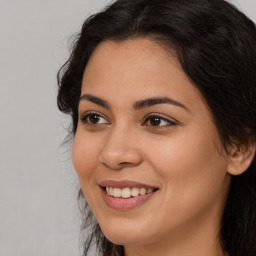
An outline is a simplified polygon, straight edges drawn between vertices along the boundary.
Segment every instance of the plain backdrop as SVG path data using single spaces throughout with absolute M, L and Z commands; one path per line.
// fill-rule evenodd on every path
M 56 79 L 56 72 L 68 57 L 68 44 L 70 36 L 79 31 L 85 18 L 103 8 L 111 0 L 0 0 L 0 162 L 0 256 L 81 256 L 81 247 L 79 250 L 79 239 L 80 219 L 76 200 L 79 184 L 72 166 L 71 157 L 70 158 L 72 145 L 60 146 L 66 134 L 65 129 L 68 125 L 70 120 L 58 111 L 56 105 L 57 86 Z M 232 1 L 252 19 L 256 22 L 256 0 L 236 0 Z

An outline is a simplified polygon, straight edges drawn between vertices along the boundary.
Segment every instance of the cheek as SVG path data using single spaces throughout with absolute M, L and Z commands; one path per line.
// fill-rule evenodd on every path
M 198 208 L 203 207 L 207 204 L 214 201 L 218 196 L 222 197 L 219 192 L 224 190 L 223 189 L 226 173 L 227 161 L 218 151 L 216 143 L 214 142 L 215 138 L 214 133 L 210 135 L 204 131 L 197 128 L 189 130 L 181 136 L 173 136 L 164 141 L 158 140 L 159 141 L 150 142 L 152 147 L 147 152 L 150 163 L 161 177 L 165 184 L 165 199 L 166 205 L 175 205 L 176 209 L 172 209 L 172 211 L 183 212 L 190 211 L 197 206 Z M 169 203 L 171 200 L 172 204 Z
M 98 186 L 95 179 L 95 171 L 97 168 L 98 158 L 102 143 L 100 143 L 92 136 L 87 136 L 86 133 L 80 132 L 78 130 L 75 136 L 72 152 L 72 157 L 73 165 L 79 179 L 81 187 L 85 196 L 86 200 L 90 206 L 90 207 L 94 212 L 97 208 L 97 204 L 98 200 L 97 199 L 99 191 L 98 190 Z
M 82 135 L 78 130 L 77 132 L 74 139 L 72 153 L 72 160 L 75 170 L 76 171 L 82 186 L 84 182 L 89 182 L 98 161 L 98 157 L 100 150 L 100 144 L 91 136 Z

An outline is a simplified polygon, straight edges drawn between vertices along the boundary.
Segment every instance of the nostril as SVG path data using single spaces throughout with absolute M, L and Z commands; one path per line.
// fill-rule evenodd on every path
M 126 162 L 121 162 L 120 165 L 128 165 L 132 163 Z
M 132 166 L 133 164 L 134 163 L 126 162 L 123 162 L 119 163 L 120 168 L 121 167 Z

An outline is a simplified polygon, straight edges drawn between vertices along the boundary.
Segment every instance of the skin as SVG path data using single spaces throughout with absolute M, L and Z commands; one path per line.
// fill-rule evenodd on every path
M 88 119 L 79 120 L 73 146 L 72 159 L 85 196 L 105 236 L 114 243 L 124 245 L 126 256 L 144 255 L 181 256 L 214 256 L 225 255 L 221 248 L 218 237 L 221 218 L 231 180 L 228 171 L 231 167 L 230 155 L 224 150 L 210 112 L 200 92 L 186 76 L 174 54 L 148 39 L 136 39 L 119 42 L 107 41 L 100 44 L 93 53 L 86 67 L 82 83 L 81 95 L 89 94 L 109 102 L 109 109 L 85 99 L 80 101 L 78 112 L 81 119 L 90 111 L 98 112 L 99 122 L 91 125 Z M 104 203 L 99 185 L 104 180 L 132 180 L 160 188 L 145 204 L 133 209 L 124 211 L 112 209 Z M 134 102 L 154 97 L 169 97 L 186 106 L 183 107 L 167 103 L 146 106 L 140 109 L 133 109 Z M 154 126 L 147 117 L 155 113 L 172 122 L 162 119 L 159 125 Z

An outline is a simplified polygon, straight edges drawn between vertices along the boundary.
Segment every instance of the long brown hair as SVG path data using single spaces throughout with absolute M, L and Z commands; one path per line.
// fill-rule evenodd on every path
M 85 21 L 74 45 L 69 59 L 58 73 L 59 90 L 58 95 L 58 106 L 61 111 L 72 116 L 72 128 L 73 136 L 76 132 L 78 119 L 78 100 L 80 95 L 83 72 L 92 53 L 99 43 L 108 39 L 120 41 L 130 38 L 146 37 L 165 47 L 175 50 L 184 71 L 203 95 L 212 113 L 224 146 L 235 141 L 238 144 L 256 140 L 256 29 L 254 23 L 232 5 L 222 0 L 117 0 L 101 12 L 90 17 Z M 256 256 L 256 165 L 254 160 L 248 170 L 241 175 L 233 177 L 228 198 L 222 219 L 222 227 L 220 231 L 220 239 L 223 249 L 233 256 Z M 84 221 L 83 228 L 91 232 L 84 242 L 84 256 L 88 254 L 91 248 L 95 242 L 99 254 L 106 256 L 124 255 L 124 250 L 122 246 L 115 245 L 106 239 L 80 191 L 79 196 L 83 203 Z

